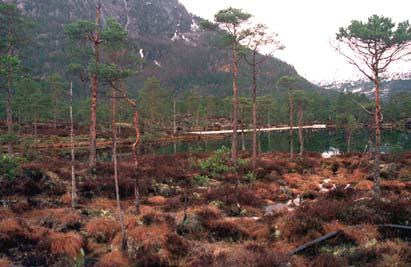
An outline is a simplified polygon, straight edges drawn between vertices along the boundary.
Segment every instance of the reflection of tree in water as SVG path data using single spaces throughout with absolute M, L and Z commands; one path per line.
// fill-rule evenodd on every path
M 304 134 L 304 139 L 306 143 L 306 151 L 317 152 L 322 152 L 332 147 L 338 148 L 343 152 L 347 152 L 347 144 L 345 134 L 343 129 L 333 129 L 331 130 L 307 130 Z M 262 153 L 271 151 L 282 152 L 289 152 L 288 132 L 271 132 L 270 133 L 262 132 L 258 135 Z M 214 151 L 222 146 L 230 146 L 230 136 L 222 140 L 184 141 L 176 142 L 176 152 L 209 152 Z M 411 133 L 395 131 L 383 131 L 382 139 L 387 151 L 398 152 L 407 150 L 411 150 Z M 353 152 L 363 152 L 365 147 L 369 141 L 369 132 L 364 129 L 358 129 L 353 132 L 351 147 Z M 174 143 L 164 145 L 156 146 L 151 153 L 162 154 L 174 153 Z M 247 133 L 245 137 L 246 148 L 251 149 L 252 135 Z M 294 144 L 296 149 L 298 148 L 298 136 L 295 136 Z

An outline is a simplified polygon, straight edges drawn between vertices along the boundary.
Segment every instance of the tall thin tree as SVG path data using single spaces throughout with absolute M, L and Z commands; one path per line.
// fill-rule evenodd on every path
M 247 64 L 251 67 L 252 75 L 252 122 L 253 126 L 252 147 L 252 166 L 255 171 L 256 166 L 257 152 L 257 83 L 258 67 L 265 61 L 277 50 L 284 49 L 284 47 L 277 39 L 277 34 L 268 32 L 267 26 L 262 24 L 256 24 L 251 30 L 251 34 L 245 40 L 245 44 L 251 51 L 250 55 L 246 52 L 244 53 Z M 264 56 L 258 59 L 259 54 L 263 52 L 262 49 L 268 49 L 268 53 Z
M 239 64 L 239 50 L 241 46 L 240 42 L 252 33 L 246 26 L 246 24 L 251 17 L 251 14 L 246 13 L 239 9 L 230 7 L 230 8 L 221 10 L 216 14 L 214 20 L 216 24 L 204 23 L 203 27 L 216 30 L 217 29 L 224 30 L 226 34 L 225 38 L 226 44 L 231 50 L 231 71 L 233 75 L 233 96 L 232 100 L 233 104 L 232 121 L 232 127 L 233 131 L 232 136 L 231 161 L 236 161 L 238 157 L 238 121 L 239 109 L 238 86 Z
M 397 26 L 390 18 L 382 16 L 374 15 L 369 17 L 367 22 L 353 20 L 347 28 L 341 27 L 337 33 L 336 38 L 339 42 L 336 48 L 338 52 L 346 58 L 348 62 L 354 66 L 366 77 L 374 83 L 375 109 L 374 114 L 375 142 L 374 163 L 375 161 L 374 176 L 374 193 L 377 198 L 380 196 L 380 162 L 381 128 L 382 118 L 380 92 L 381 82 L 390 65 L 394 62 L 411 55 L 411 29 L 409 21 L 400 22 Z
M 21 34 L 24 32 L 23 27 L 24 21 L 20 11 L 15 4 L 5 3 L 0 3 L 0 74 L 6 77 L 6 91 L 7 93 L 5 107 L 6 105 L 6 120 L 8 140 L 7 141 L 7 149 L 9 154 L 13 154 L 13 141 L 14 137 L 13 122 L 13 109 L 12 104 L 14 92 L 14 84 L 15 76 L 20 69 L 20 61 L 17 54 L 20 42 Z

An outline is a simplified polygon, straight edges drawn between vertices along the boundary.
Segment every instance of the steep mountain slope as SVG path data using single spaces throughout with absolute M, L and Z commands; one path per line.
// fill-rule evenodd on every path
M 206 33 L 199 29 L 200 18 L 188 13 L 184 6 L 176 0 L 101 0 L 103 21 L 108 17 L 114 17 L 126 28 L 134 43 L 133 53 L 145 58 L 144 72 L 133 82 L 133 91 L 137 91 L 144 79 L 149 76 L 157 76 L 173 94 L 179 91 L 183 92 L 194 90 L 207 94 L 230 95 L 231 79 L 228 51 L 217 45 L 220 38 L 219 34 Z M 25 60 L 34 75 L 42 76 L 55 72 L 65 75 L 65 67 L 69 61 L 67 55 L 66 38 L 64 34 L 64 25 L 78 19 L 93 19 L 95 15 L 95 7 L 98 0 L 4 0 L 3 1 L 16 3 L 25 15 L 33 19 L 35 23 L 33 30 L 34 38 Z M 260 82 L 261 94 L 270 93 L 279 77 L 283 75 L 298 75 L 293 67 L 275 58 L 269 58 L 262 67 Z M 243 65 L 241 69 L 240 87 L 242 94 L 248 94 L 250 86 L 250 80 L 247 66 Z M 305 88 L 321 89 L 305 80 Z
M 411 73 L 403 73 L 399 74 L 392 74 L 381 82 L 381 95 L 384 100 L 395 94 L 401 92 L 411 92 Z M 349 92 L 359 94 L 364 94 L 368 97 L 373 98 L 374 96 L 374 87 L 373 83 L 367 80 L 359 80 L 355 81 L 346 81 L 330 83 L 324 83 L 319 85 L 325 88 L 341 92 Z

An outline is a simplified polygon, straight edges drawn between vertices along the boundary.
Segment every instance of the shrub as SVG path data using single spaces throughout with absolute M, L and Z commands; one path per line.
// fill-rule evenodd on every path
M 225 240 L 232 241 L 236 242 L 245 239 L 249 239 L 250 235 L 247 230 L 235 222 L 222 219 L 216 220 L 209 221 L 204 225 L 209 232 L 209 237 L 213 240 L 218 240 L 216 241 Z
M 50 239 L 50 247 L 52 254 L 57 255 L 69 256 L 74 259 L 81 255 L 83 244 L 83 239 L 80 235 L 73 232 L 67 233 L 51 233 L 49 237 Z
M 0 156 L 0 179 L 1 181 L 3 177 L 10 181 L 14 180 L 18 174 L 20 164 L 24 161 L 20 158 L 4 154 Z
M 120 229 L 120 227 L 117 222 L 111 219 L 107 218 L 95 218 L 91 220 L 90 220 L 86 226 L 85 228 L 86 232 L 95 238 L 97 242 L 104 243 L 110 241 Z
M 213 177 L 218 177 L 225 173 L 227 173 L 230 169 L 228 165 L 226 164 L 227 160 L 227 155 L 230 151 L 228 148 L 223 146 L 215 151 L 212 156 L 204 160 L 199 161 L 198 165 L 203 175 L 208 175 L 208 174 Z
M 129 266 L 129 262 L 128 261 L 120 251 L 113 251 L 102 256 L 96 265 L 98 267 L 124 267 Z
M 244 176 L 244 180 L 250 183 L 256 181 L 257 179 L 256 175 L 255 173 L 250 171 L 251 172 L 249 172 Z
M 194 185 L 195 184 L 197 186 L 202 186 L 206 185 L 209 181 L 209 177 L 206 175 L 198 175 L 193 178 Z
M 131 258 L 143 260 L 146 257 L 152 258 L 154 256 L 158 256 L 162 252 L 165 247 L 166 237 L 167 232 L 168 234 L 168 228 L 163 224 L 158 225 L 137 227 L 132 230 L 128 233 L 128 238 L 127 242 L 128 254 Z
M 171 254 L 171 255 L 179 257 L 184 257 L 188 254 L 190 247 L 188 241 L 187 241 L 178 235 L 174 233 L 171 233 L 166 235 L 166 247 Z

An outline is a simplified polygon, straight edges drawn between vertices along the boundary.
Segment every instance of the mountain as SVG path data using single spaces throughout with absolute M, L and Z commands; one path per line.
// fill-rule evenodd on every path
M 389 75 L 382 80 L 381 85 L 381 98 L 386 99 L 392 95 L 396 94 L 400 92 L 411 92 L 411 73 L 394 73 Z M 330 83 L 320 83 L 319 86 L 323 87 L 323 88 L 340 92 L 359 94 L 365 94 L 367 97 L 372 98 L 374 97 L 374 85 L 371 81 L 365 80 L 358 80 L 354 81 L 341 81 Z
M 176 0 L 101 0 L 102 6 L 102 16 L 103 24 L 107 17 L 114 17 L 125 27 L 133 41 L 134 50 L 130 52 L 145 58 L 144 71 L 131 83 L 133 92 L 141 88 L 143 79 L 155 75 L 173 94 L 195 90 L 205 94 L 211 94 L 224 96 L 231 94 L 231 86 L 230 61 L 229 51 L 219 46 L 221 34 L 201 31 L 198 26 L 202 19 L 188 12 L 183 5 Z M 56 72 L 64 75 L 66 66 L 69 62 L 64 31 L 65 25 L 78 19 L 94 19 L 97 0 L 2 0 L 6 2 L 16 3 L 24 15 L 32 19 L 35 23 L 32 31 L 34 38 L 24 59 L 34 75 L 39 77 Z M 268 94 L 275 87 L 278 79 L 283 75 L 298 75 L 295 69 L 290 65 L 278 59 L 272 57 L 265 61 L 260 74 L 260 94 Z M 240 92 L 249 95 L 251 81 L 247 65 L 241 65 L 240 70 Z M 322 90 L 302 78 L 306 88 L 318 90 Z

